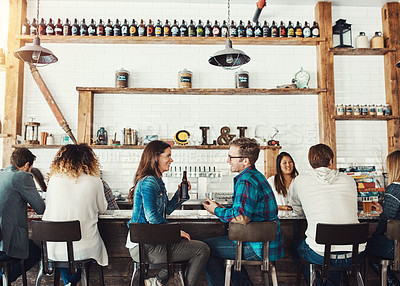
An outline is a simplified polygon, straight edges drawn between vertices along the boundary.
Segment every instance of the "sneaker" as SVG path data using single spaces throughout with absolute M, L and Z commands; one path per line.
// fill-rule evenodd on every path
M 158 281 L 156 277 L 151 277 L 153 278 L 149 278 L 145 280 L 145 286 L 157 286 L 159 285 Z

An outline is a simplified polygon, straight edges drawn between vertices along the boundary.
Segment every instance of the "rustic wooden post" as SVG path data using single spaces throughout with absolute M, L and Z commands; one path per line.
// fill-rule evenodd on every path
M 264 150 L 264 174 L 266 178 L 268 178 L 276 174 L 276 159 L 279 154 L 279 149 L 282 147 L 276 147 L 270 148 L 266 147 Z
M 78 143 L 86 143 L 90 145 L 93 137 L 93 113 L 94 95 L 93 91 L 87 91 L 79 90 L 79 95 L 78 118 Z
M 316 20 L 319 24 L 320 30 L 320 37 L 325 39 L 326 41 L 319 43 L 316 48 L 317 53 L 317 72 L 318 88 L 326 89 L 326 91 L 319 93 L 318 100 L 319 126 L 319 141 L 331 147 L 336 156 L 336 125 L 333 116 L 335 112 L 335 102 L 334 79 L 334 69 L 333 54 L 330 50 L 332 47 L 332 21 L 331 2 L 318 2 L 315 8 L 315 16 Z M 334 166 L 336 166 L 336 157 L 335 155 Z
M 11 136 L 3 139 L 3 154 L 2 165 L 3 167 L 9 164 L 9 159 L 12 152 L 12 147 L 17 135 L 21 135 L 22 125 L 23 95 L 24 69 L 24 63 L 15 57 L 14 57 L 13 53 L 19 49 L 24 43 L 17 37 L 20 33 L 23 21 L 25 20 L 27 7 L 26 0 L 9 0 L 9 24 L 7 48 L 6 62 L 10 67 L 6 72 L 6 79 L 5 92 L 3 133 L 12 135 Z
M 382 16 L 383 36 L 385 40 L 385 47 L 396 50 L 388 53 L 384 56 L 385 81 L 386 97 L 387 104 L 391 104 L 392 114 L 396 116 L 400 116 L 400 91 L 398 86 L 400 77 L 400 69 L 396 67 L 396 63 L 400 60 L 400 3 L 396 2 L 385 3 L 382 9 Z M 400 119 L 392 119 L 387 121 L 388 151 L 389 153 L 400 149 Z

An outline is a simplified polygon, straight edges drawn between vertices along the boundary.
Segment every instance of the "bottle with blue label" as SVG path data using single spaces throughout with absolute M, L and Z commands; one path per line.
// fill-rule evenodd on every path
M 121 69 L 116 71 L 115 85 L 116 87 L 120 87 L 124 88 L 128 87 L 129 83 L 129 71 L 126 70 L 122 68 Z
M 243 70 L 244 69 L 241 69 L 235 73 L 235 88 L 249 88 L 249 74 L 248 72 Z

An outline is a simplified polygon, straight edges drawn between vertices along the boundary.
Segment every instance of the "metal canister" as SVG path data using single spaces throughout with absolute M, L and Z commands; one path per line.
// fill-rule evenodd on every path
M 344 108 L 343 104 L 338 104 L 336 107 L 336 114 L 339 115 L 344 115 Z
M 369 112 L 368 105 L 362 105 L 361 108 L 361 115 L 368 115 Z
M 376 116 L 376 108 L 375 104 L 370 104 L 369 107 L 369 115 Z
M 351 104 L 347 105 L 345 105 L 345 115 L 353 115 L 353 108 Z
M 248 72 L 243 70 L 244 69 L 241 69 L 235 73 L 235 88 L 249 88 L 249 74 Z
M 385 104 L 384 107 L 384 115 L 386 116 L 390 116 L 391 114 L 391 106 L 389 104 Z
M 193 73 L 185 68 L 184 70 L 180 71 L 179 70 L 178 77 L 178 87 L 181 88 L 191 88 L 192 86 L 192 75 Z
M 376 104 L 376 108 L 377 116 L 383 116 L 384 112 L 382 104 L 378 104 L 377 106 Z
M 359 104 L 354 104 L 353 107 L 353 115 L 361 115 L 361 109 Z
M 122 68 L 121 69 L 116 71 L 115 74 L 115 87 L 120 87 L 124 88 L 128 87 L 129 83 L 129 71 L 126 70 Z

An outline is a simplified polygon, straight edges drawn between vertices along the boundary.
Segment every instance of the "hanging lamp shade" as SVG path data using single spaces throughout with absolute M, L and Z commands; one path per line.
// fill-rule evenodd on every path
M 232 48 L 232 41 L 228 38 L 226 41 L 225 45 L 225 49 L 219 51 L 209 58 L 208 62 L 213 65 L 218 66 L 220 66 L 225 69 L 232 70 L 236 69 L 250 61 L 250 57 L 240 50 Z
M 400 68 L 400 60 L 396 65 L 397 68 Z
M 40 40 L 38 36 L 36 36 L 33 41 L 33 45 L 25 46 L 22 47 L 14 53 L 14 56 L 27 63 L 33 64 L 33 65 L 37 66 L 42 65 L 44 66 L 58 61 L 58 59 L 50 50 L 40 46 Z

